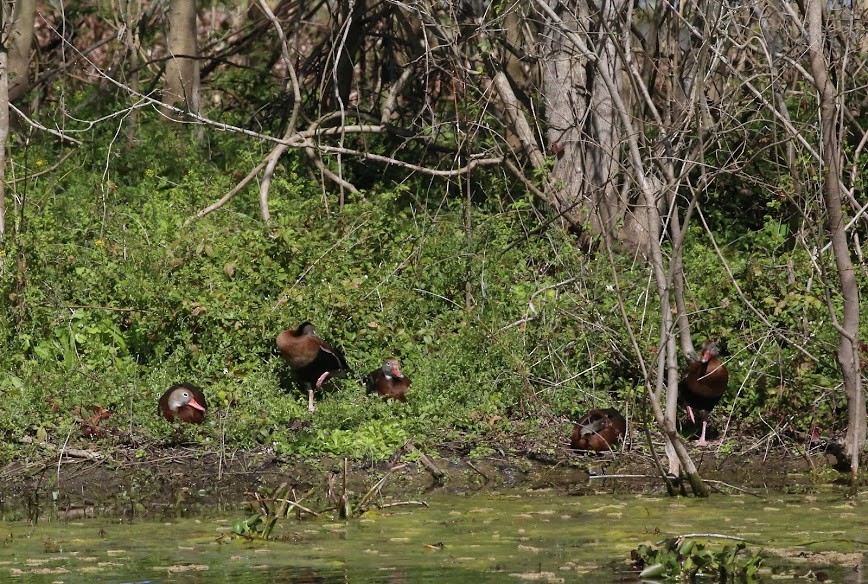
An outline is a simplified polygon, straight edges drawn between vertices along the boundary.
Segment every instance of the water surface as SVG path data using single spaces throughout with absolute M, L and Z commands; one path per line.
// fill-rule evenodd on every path
M 464 495 L 435 495 L 423 498 L 429 506 L 398 506 L 367 513 L 363 517 L 342 522 L 330 517 L 298 521 L 293 518 L 282 520 L 275 534 L 280 540 L 267 542 L 228 538 L 233 520 L 246 514 L 242 512 L 167 521 L 123 521 L 101 518 L 72 521 L 40 521 L 36 526 L 24 521 L 0 522 L 0 582 L 43 583 L 126 582 L 212 582 L 241 583 L 316 582 L 618 582 L 622 577 L 629 551 L 642 543 L 656 543 L 667 537 L 694 533 L 736 536 L 751 540 L 750 548 L 768 551 L 764 581 L 803 582 L 821 572 L 836 582 L 868 582 L 868 520 L 864 511 L 866 494 L 851 500 L 836 492 L 802 495 L 714 495 L 708 500 L 626 495 L 566 496 L 559 492 L 517 492 Z M 708 537 L 713 546 L 724 546 L 726 541 Z

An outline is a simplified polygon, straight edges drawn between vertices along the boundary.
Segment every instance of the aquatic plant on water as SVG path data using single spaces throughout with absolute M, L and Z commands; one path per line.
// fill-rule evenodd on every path
M 742 540 L 732 545 L 725 545 L 720 551 L 713 551 L 704 544 L 680 538 L 670 538 L 663 541 L 659 549 L 644 544 L 631 551 L 631 568 L 636 571 L 640 571 L 640 578 L 687 582 L 693 582 L 702 577 L 723 582 L 756 582 L 756 575 L 762 561 L 760 552 L 751 552 Z

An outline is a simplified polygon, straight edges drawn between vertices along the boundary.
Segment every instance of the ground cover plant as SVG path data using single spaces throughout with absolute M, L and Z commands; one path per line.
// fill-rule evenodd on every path
M 262 1 L 243 4 L 138 0 L 117 5 L 86 1 L 64 9 L 29 1 L 3 4 L 0 103 L 0 364 L 8 374 L 0 379 L 0 459 L 25 458 L 29 448 L 132 445 L 146 457 L 150 447 L 188 442 L 241 450 L 259 448 L 287 457 L 347 456 L 365 461 L 386 459 L 405 443 L 427 448 L 454 443 L 472 455 L 497 452 L 509 443 L 550 454 L 566 443 L 571 423 L 592 408 L 615 407 L 626 415 L 630 429 L 663 431 L 670 476 L 683 476 L 698 496 L 709 494 L 683 441 L 696 430 L 679 417 L 674 391 L 681 371 L 706 339 L 717 342 L 730 386 L 712 414 L 712 436 L 733 452 L 749 434 L 776 444 L 822 445 L 849 463 L 851 491 L 856 485 L 866 429 L 862 363 L 868 356 L 859 293 L 866 285 L 865 126 L 864 7 L 781 3 L 609 6 L 566 1 L 561 11 L 540 0 L 520 4 L 464 5 L 456 11 L 434 4 Z M 313 416 L 273 344 L 276 333 L 308 320 L 349 358 L 349 373 L 328 383 Z M 211 407 L 204 426 L 176 429 L 156 415 L 155 399 L 179 381 L 204 386 Z M 360 378 L 393 354 L 414 382 L 406 404 L 385 403 L 365 393 Z
M 4 458 L 15 456 L 20 438 L 37 435 L 55 441 L 174 441 L 178 433 L 156 414 L 156 400 L 173 382 L 190 381 L 204 386 L 213 406 L 204 430 L 183 434 L 192 441 L 222 441 L 236 448 L 272 444 L 281 454 L 385 459 L 409 439 L 428 445 L 457 438 L 471 444 L 500 434 L 538 432 L 566 439 L 569 423 L 591 407 L 640 405 L 639 372 L 630 353 L 612 283 L 615 268 L 629 318 L 639 326 L 641 347 L 652 356 L 656 342 L 654 299 L 648 293 L 647 270 L 629 258 L 583 253 L 570 232 L 553 225 L 539 231 L 540 212 L 523 189 L 505 185 L 494 175 L 480 173 L 471 200 L 455 196 L 447 182 L 415 180 L 401 185 L 385 182 L 348 198 L 340 209 L 324 205 L 329 195 L 290 157 L 272 188 L 270 225 L 261 222 L 253 196 L 239 197 L 229 207 L 190 223 L 190 215 L 231 185 L 225 164 L 241 148 L 233 138 L 213 136 L 206 149 L 187 134 L 171 132 L 156 120 L 146 127 L 154 136 L 105 166 L 104 157 L 112 137 L 98 134 L 90 148 L 75 153 L 63 181 L 38 177 L 28 182 L 14 235 L 6 240 L 2 269 L 5 337 L 0 362 L 9 373 L 1 381 L 4 397 L 0 412 Z M 831 359 L 808 360 L 757 324 L 729 283 L 721 283 L 719 266 L 699 232 L 685 251 L 685 270 L 691 277 L 688 295 L 704 337 L 721 339 L 733 380 L 716 425 L 735 419 L 734 433 L 766 423 L 803 433 L 820 426 L 828 436 L 843 428 L 844 403 L 828 397 L 838 375 Z M 822 297 L 799 286 L 805 264 L 798 250 L 789 250 L 771 213 L 760 230 L 743 229 L 724 255 L 744 292 L 766 309 L 775 326 L 795 332 L 817 355 L 830 355 L 835 341 Z M 345 350 L 353 373 L 334 382 L 313 416 L 274 347 L 275 334 L 304 320 L 314 321 L 324 337 Z M 359 378 L 394 353 L 414 382 L 407 404 L 383 402 L 365 393 Z M 54 143 L 29 144 L 25 159 L 37 167 L 60 153 Z M 98 408 L 108 413 L 87 430 L 86 414 Z M 781 279 L 780 266 L 787 266 L 792 277 Z

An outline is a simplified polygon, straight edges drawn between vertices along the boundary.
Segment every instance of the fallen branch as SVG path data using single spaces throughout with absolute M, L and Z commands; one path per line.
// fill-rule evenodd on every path
M 53 451 L 62 450 L 61 454 L 73 458 L 81 458 L 91 460 L 101 460 L 107 457 L 102 452 L 72 448 L 61 448 L 53 444 L 44 441 L 36 440 L 29 436 L 22 436 L 20 442 L 27 444 L 33 444 L 38 445 Z
M 311 515 L 316 516 L 320 514 L 314 511 L 309 508 L 302 505 L 297 501 L 281 498 L 275 498 L 274 501 L 283 503 L 288 504 L 288 508 L 286 510 L 286 515 L 295 508 Z
M 710 533 L 689 533 L 678 535 L 673 537 L 680 540 L 691 538 L 712 538 L 723 539 L 746 542 L 757 545 L 761 542 L 752 541 L 741 537 L 722 534 Z M 667 540 L 662 540 L 656 543 L 659 545 Z
M 434 477 L 437 482 L 441 482 L 449 476 L 445 472 L 440 469 L 423 453 L 411 443 L 407 443 L 407 450 L 409 451 L 418 453 L 420 460 Z
M 404 506 L 413 505 L 422 506 L 428 508 L 429 506 L 427 502 L 423 501 L 399 501 L 401 502 L 385 503 L 378 506 L 381 508 L 386 508 L 400 506 Z
M 747 489 L 743 488 L 727 483 L 723 481 L 707 479 L 703 479 L 704 483 L 715 484 L 719 484 L 746 494 L 759 498 L 764 498 L 762 496 Z
M 654 474 L 655 475 L 641 474 L 611 474 L 609 475 L 591 475 L 589 479 L 616 478 L 636 478 L 657 479 L 661 479 L 660 475 Z

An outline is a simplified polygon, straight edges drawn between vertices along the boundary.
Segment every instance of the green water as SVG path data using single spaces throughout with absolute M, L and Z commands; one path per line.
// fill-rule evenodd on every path
M 508 494 L 436 495 L 423 499 L 430 505 L 393 507 L 347 521 L 324 518 L 302 521 L 284 519 L 277 530 L 280 541 L 254 542 L 218 537 L 229 532 L 232 520 L 246 513 L 196 519 L 124 522 L 102 518 L 32 524 L 22 521 L 0 523 L 0 582 L 43 583 L 125 582 L 215 582 L 238 583 L 319 582 L 618 582 L 623 577 L 624 559 L 635 546 L 680 534 L 714 533 L 751 539 L 751 548 L 768 550 L 763 581 L 802 582 L 820 570 L 834 582 L 868 582 L 868 518 L 864 511 L 868 496 L 847 499 L 835 492 L 809 495 L 726 496 L 716 495 L 707 500 L 641 496 L 564 496 L 561 492 Z

